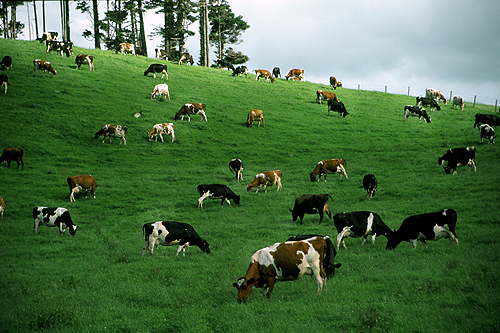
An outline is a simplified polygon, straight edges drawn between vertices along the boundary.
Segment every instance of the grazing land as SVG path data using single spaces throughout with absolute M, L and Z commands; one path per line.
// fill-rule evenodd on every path
M 7 206 L 0 226 L 0 331 L 44 330 L 58 332 L 78 331 L 163 332 L 197 331 L 234 332 L 308 331 L 491 332 L 500 331 L 500 191 L 500 143 L 478 145 L 478 130 L 473 128 L 475 112 L 493 113 L 493 107 L 481 105 L 453 111 L 451 103 L 430 114 L 433 123 L 422 123 L 413 117 L 403 122 L 403 106 L 416 103 L 414 97 L 340 88 L 335 91 L 350 113 L 346 118 L 327 115 L 327 106 L 315 103 L 317 89 L 332 91 L 328 86 L 278 79 L 272 84 L 233 76 L 227 71 L 168 63 L 169 81 L 142 75 L 151 63 L 163 61 L 75 47 L 75 55 L 68 58 L 46 53 L 41 43 L 0 39 L 0 58 L 8 54 L 14 59 L 7 94 L 0 93 L 0 147 L 24 148 L 25 170 L 0 164 L 0 193 Z M 322 293 L 316 294 L 316 283 L 311 278 L 277 284 L 269 301 L 256 288 L 246 304 L 239 304 L 233 282 L 246 273 L 251 255 L 259 249 L 297 234 L 318 233 L 336 237 L 333 221 L 326 217 L 320 226 L 318 215 L 305 215 L 303 224 L 293 222 L 290 211 L 298 194 L 328 193 L 334 198 L 329 207 L 332 213 L 363 210 L 376 211 L 390 228 L 397 229 L 406 216 L 452 208 L 458 212 L 457 232 L 460 245 L 452 247 L 447 239 L 414 248 L 406 241 L 390 252 L 383 237 L 361 246 L 359 239 L 346 239 L 347 249 L 340 249 L 335 262 L 343 263 Z M 190 223 L 210 245 L 210 255 L 194 247 L 187 249 L 185 257 L 174 257 L 177 247 L 163 247 L 141 256 L 143 223 L 168 220 Z M 33 206 L 66 207 L 79 228 L 74 237 L 43 226 L 33 235 Z M 191 121 L 175 121 L 175 143 L 165 136 L 165 143 L 148 141 L 147 134 L 155 123 L 173 122 L 175 113 L 187 102 L 205 103 L 208 123 L 192 116 Z M 457 175 L 446 175 L 436 159 L 451 147 L 476 146 L 477 173 L 460 166 Z M 241 199 L 241 205 L 220 206 L 220 200 L 205 200 L 203 209 L 197 209 L 197 184 L 226 183 Z M 310 182 L 309 174 L 319 160 L 345 157 L 348 179 L 329 174 L 326 181 Z M 254 193 L 246 192 L 246 186 L 258 172 L 276 169 L 283 170 L 283 190 L 277 193 L 276 186 Z M 76 202 L 70 203 L 67 176 L 92 174 L 97 182 L 96 198 L 75 194 Z M 94 133 L 107 123 L 127 126 L 127 145 L 119 145 L 119 139 L 93 140 Z M 368 172 L 377 176 L 379 189 L 369 202 L 361 182 Z M 266 126 L 247 128 L 245 123 L 249 110 L 263 109 Z M 74 59 L 79 52 L 95 55 L 95 73 L 86 66 L 77 71 Z M 227 166 L 232 158 L 242 158 L 244 182 L 236 183 Z M 155 83 L 168 82 L 171 100 L 149 99 Z M 51 62 L 58 75 L 33 71 L 32 62 L 36 57 Z

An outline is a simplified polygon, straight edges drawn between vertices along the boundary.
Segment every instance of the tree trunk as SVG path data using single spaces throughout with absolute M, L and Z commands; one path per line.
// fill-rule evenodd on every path
M 16 16 L 17 9 L 17 5 L 14 1 L 11 6 L 11 39 L 16 39 L 17 36 L 16 31 L 16 21 L 17 17 Z
M 208 4 L 206 0 L 200 7 L 200 17 L 199 21 L 200 27 L 200 65 L 202 66 L 209 67 L 209 46 L 208 23 Z
M 98 7 L 98 1 L 96 0 L 92 0 L 93 6 L 94 34 L 94 45 L 95 49 L 100 49 L 101 33 L 100 35 L 99 26 Z
M 139 38 L 138 42 L 139 46 L 142 50 L 144 56 L 148 57 L 147 48 L 144 22 L 142 4 L 142 0 L 138 0 L 138 5 L 140 29 Z
M 46 32 L 46 22 L 45 5 L 45 0 L 42 0 L 42 14 L 43 28 L 43 32 Z
M 34 14 L 35 24 L 35 31 L 36 37 L 37 39 L 40 35 L 39 34 L 38 23 L 37 12 L 36 5 L 36 1 L 33 1 Z
M 70 9 L 69 0 L 65 0 L 65 17 L 66 23 L 65 21 L 66 31 L 66 38 L 65 42 L 69 42 L 71 41 L 70 30 Z

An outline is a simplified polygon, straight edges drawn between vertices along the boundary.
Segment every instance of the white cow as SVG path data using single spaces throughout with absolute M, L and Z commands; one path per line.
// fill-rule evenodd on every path
M 148 134 L 149 141 L 151 141 L 154 134 L 155 138 L 156 142 L 159 135 L 162 143 L 164 142 L 162 134 L 170 135 L 171 133 L 172 137 L 172 142 L 176 141 L 175 140 L 174 125 L 173 123 L 161 123 L 154 125 L 152 130 Z
M 165 95 L 165 101 L 168 95 L 168 99 L 170 100 L 168 85 L 164 83 L 162 84 L 157 84 L 154 88 L 153 92 L 151 94 L 151 99 L 153 99 L 158 95 L 160 96 L 159 99 L 161 100 L 161 95 Z

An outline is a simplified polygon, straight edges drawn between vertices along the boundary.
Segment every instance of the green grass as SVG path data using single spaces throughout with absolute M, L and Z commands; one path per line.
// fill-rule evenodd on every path
M 315 103 L 315 90 L 329 87 L 310 83 L 277 80 L 272 84 L 230 76 L 230 72 L 168 63 L 171 101 L 150 100 L 154 84 L 166 81 L 143 76 L 143 72 L 154 59 L 116 55 L 112 52 L 75 48 L 75 53 L 94 54 L 96 71 L 76 70 L 74 56 L 67 58 L 45 53 L 40 43 L 0 39 L 0 56 L 11 55 L 14 63 L 7 94 L 0 94 L 0 148 L 17 147 L 25 149 L 25 171 L 0 164 L 0 194 L 7 204 L 4 219 L 0 224 L 0 331 L 125 331 L 135 332 L 226 331 L 334 331 L 416 331 L 420 332 L 463 331 L 492 332 L 500 330 L 499 265 L 499 145 L 479 144 L 477 129 L 472 129 L 475 112 L 492 113 L 493 106 L 477 105 L 458 112 L 449 105 L 431 114 L 432 124 L 419 123 L 416 118 L 403 122 L 403 106 L 414 103 L 414 97 L 345 89 L 335 91 L 351 114 L 345 119 L 327 115 L 327 107 Z M 386 238 L 360 246 L 360 239 L 347 239 L 348 250 L 341 249 L 336 261 L 343 264 L 324 292 L 318 295 L 313 279 L 277 284 L 269 301 L 256 288 L 246 304 L 238 304 L 233 282 L 245 273 L 254 251 L 297 234 L 320 233 L 336 237 L 332 220 L 326 219 L 319 225 L 319 215 L 306 215 L 303 225 L 293 222 L 289 210 L 298 194 L 329 193 L 335 200 L 329 205 L 332 212 L 370 210 L 378 213 L 393 230 L 409 215 L 452 208 L 458 212 L 457 232 L 460 244 L 451 248 L 449 241 L 428 242 L 428 250 L 419 244 L 415 251 L 406 241 L 393 251 L 385 251 Z M 207 255 L 196 248 L 189 248 L 185 257 L 174 258 L 176 247 L 159 247 L 153 255 L 141 256 L 143 223 L 163 220 L 175 220 L 190 223 L 210 243 L 211 253 Z M 59 236 L 56 229 L 42 227 L 33 235 L 32 207 L 40 205 L 67 207 L 79 229 L 75 237 Z M 157 122 L 173 122 L 174 114 L 187 102 L 206 103 L 208 122 L 199 122 L 199 117 L 175 122 L 176 142 L 148 142 L 146 134 Z M 477 146 L 477 173 L 460 167 L 456 176 L 446 175 L 436 161 L 449 147 Z M 203 210 L 197 208 L 197 184 L 224 183 L 241 196 L 241 204 L 221 207 L 218 201 L 206 201 Z M 331 158 L 346 158 L 349 179 L 339 180 L 337 175 L 328 175 L 328 182 L 310 182 L 309 175 L 318 161 Z M 96 199 L 77 196 L 75 203 L 70 203 L 66 177 L 81 174 L 94 174 L 98 184 Z M 246 193 L 246 186 L 258 172 L 274 169 L 283 170 L 283 191 L 270 187 L 267 193 Z M 92 139 L 95 132 L 107 122 L 128 126 L 127 146 Z M 367 201 L 361 182 L 366 173 L 376 174 L 380 189 L 371 201 Z M 244 123 L 249 110 L 256 108 L 264 110 L 266 128 L 247 128 Z M 231 158 L 241 158 L 244 165 L 244 182 L 237 185 L 227 167 Z M 35 57 L 50 61 L 59 74 L 33 73 L 32 61 Z M 142 111 L 143 117 L 134 118 L 133 113 Z

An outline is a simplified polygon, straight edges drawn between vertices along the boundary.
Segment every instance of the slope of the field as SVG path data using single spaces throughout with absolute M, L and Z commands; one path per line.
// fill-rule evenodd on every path
M 277 79 L 274 84 L 255 81 L 255 77 L 231 77 L 231 72 L 168 62 L 169 81 L 142 75 L 146 68 L 159 60 L 75 47 L 75 56 L 68 58 L 46 53 L 41 43 L 0 39 L 0 58 L 8 54 L 14 59 L 7 94 L 0 89 L 0 148 L 15 147 L 24 148 L 25 170 L 0 164 L 0 194 L 6 202 L 4 220 L 0 222 L 0 330 L 105 331 L 155 332 L 202 331 L 321 331 L 496 331 L 500 330 L 499 265 L 499 178 L 500 170 L 498 144 L 479 144 L 477 129 L 473 128 L 475 112 L 492 113 L 493 106 L 467 105 L 464 111 L 454 110 L 449 103 L 431 114 L 432 123 L 420 123 L 415 117 L 403 122 L 403 106 L 415 102 L 414 97 L 338 88 L 336 92 L 350 114 L 345 118 L 327 115 L 327 106 L 315 103 L 317 89 L 332 90 L 328 86 Z M 303 225 L 292 221 L 290 210 L 298 194 L 329 193 L 333 198 L 330 208 L 333 214 L 345 211 L 369 210 L 378 213 L 389 227 L 397 229 L 406 216 L 449 208 L 457 210 L 459 246 L 450 246 L 448 239 L 417 246 L 415 251 L 407 241 L 392 251 L 385 250 L 385 237 L 361 246 L 359 239 L 347 239 L 348 249 L 340 249 L 336 261 L 343 264 L 319 296 L 313 279 L 277 284 L 269 301 L 256 288 L 246 304 L 238 304 L 232 283 L 245 274 L 251 255 L 257 250 L 297 234 L 318 233 L 336 237 L 333 221 L 326 217 L 320 226 L 318 215 L 306 215 Z M 160 247 L 141 257 L 142 224 L 162 220 L 189 222 L 210 245 L 210 255 L 192 246 L 184 257 L 174 258 L 176 247 Z M 34 236 L 32 213 L 33 206 L 58 206 L 68 208 L 75 223 L 80 226 L 75 237 L 42 226 Z M 477 146 L 477 173 L 460 166 L 457 175 L 446 175 L 436 161 L 449 147 Z M 241 197 L 241 204 L 220 207 L 220 200 L 205 200 L 204 209 L 197 209 L 197 184 L 224 183 Z M 327 181 L 311 182 L 308 176 L 319 160 L 345 157 L 348 180 L 329 174 Z M 93 174 L 98 182 L 96 198 L 79 196 L 70 204 L 67 176 Z M 246 192 L 246 186 L 258 172 L 280 168 L 283 173 L 283 191 L 277 192 L 275 186 L 255 193 Z M 96 130 L 109 123 L 127 126 L 127 146 L 93 139 Z M 159 122 L 174 122 L 176 142 L 148 142 L 146 132 Z M 175 122 L 174 114 L 187 102 L 205 102 L 208 122 L 201 122 L 199 116 Z M 369 202 L 360 182 L 366 173 L 377 175 L 379 190 Z M 244 122 L 250 109 L 264 109 L 266 127 L 247 128 Z M 227 166 L 232 157 L 243 159 L 244 181 L 236 184 Z M 74 59 L 79 52 L 95 55 L 95 73 L 86 66 L 77 71 Z M 149 99 L 155 83 L 168 82 L 171 100 Z M 34 72 L 32 62 L 36 57 L 51 62 L 58 74 Z

